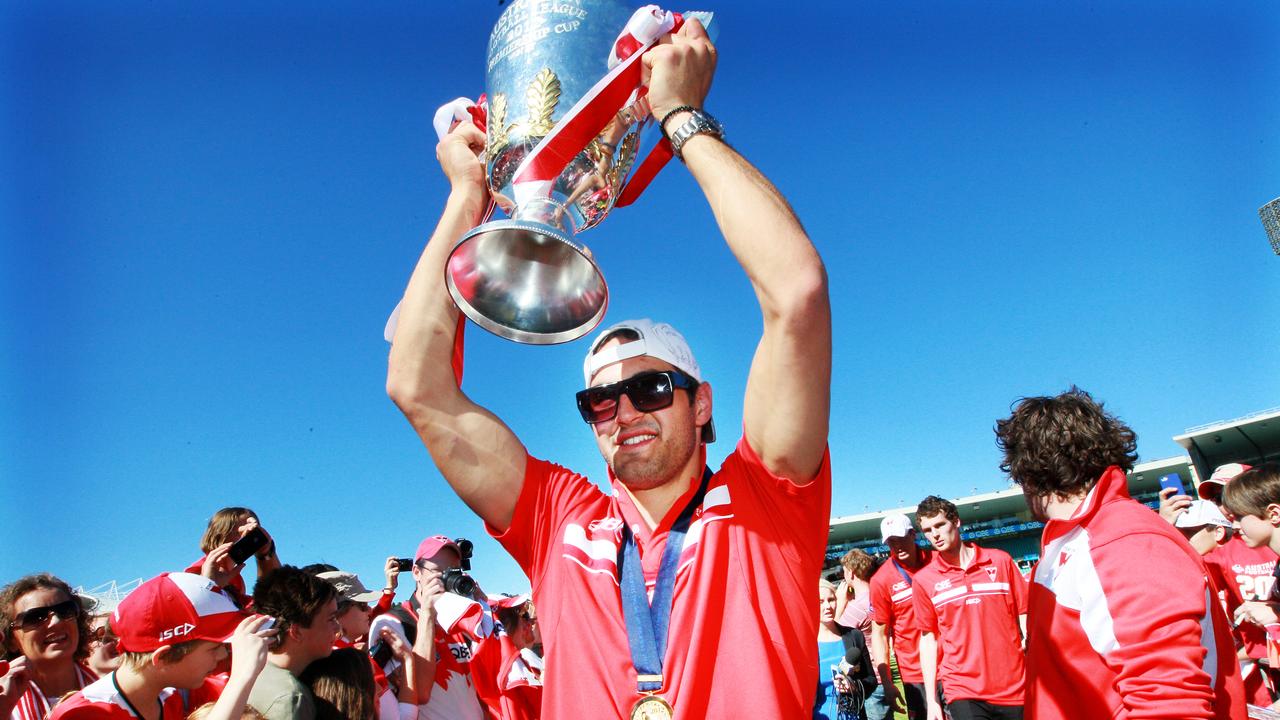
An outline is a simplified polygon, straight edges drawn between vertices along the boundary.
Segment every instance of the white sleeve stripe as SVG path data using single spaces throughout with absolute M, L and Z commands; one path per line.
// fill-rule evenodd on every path
M 989 583 L 973 583 L 971 587 L 975 591 L 997 591 L 1001 590 L 1006 591 L 1010 591 L 1010 584 L 1005 582 L 993 582 Z
M 943 592 L 934 595 L 929 599 L 936 605 L 964 594 L 968 592 L 968 587 L 964 585 L 959 585 Z
M 572 546 L 582 551 L 589 558 L 595 560 L 608 560 L 616 563 L 618 547 L 613 541 L 607 539 L 595 540 L 589 540 L 585 530 L 580 524 L 568 524 L 565 529 L 564 538 L 565 544 Z

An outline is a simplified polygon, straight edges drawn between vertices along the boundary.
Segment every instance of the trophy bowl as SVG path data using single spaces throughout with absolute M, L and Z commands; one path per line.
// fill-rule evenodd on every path
M 485 157 L 487 181 L 493 201 L 509 218 L 482 223 L 456 242 L 446 266 L 446 285 L 457 306 L 476 324 L 502 337 L 522 343 L 551 344 L 572 341 L 591 331 L 603 319 L 609 298 L 605 279 L 587 247 L 576 240 L 576 234 L 599 224 L 614 205 L 636 157 L 640 130 L 648 119 L 647 108 L 628 107 L 618 111 L 590 143 L 567 159 L 554 180 L 522 184 L 515 180 L 524 159 L 608 70 L 608 59 L 616 39 L 633 12 L 619 0 L 516 0 L 501 15 L 490 36 L 486 77 L 488 104 Z

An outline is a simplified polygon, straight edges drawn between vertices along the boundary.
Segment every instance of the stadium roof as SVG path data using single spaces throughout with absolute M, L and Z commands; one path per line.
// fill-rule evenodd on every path
M 1186 449 L 1202 477 L 1208 477 L 1217 466 L 1227 463 L 1237 462 L 1255 465 L 1268 461 L 1280 460 L 1280 408 L 1274 408 L 1229 421 L 1220 421 L 1191 428 L 1173 439 Z

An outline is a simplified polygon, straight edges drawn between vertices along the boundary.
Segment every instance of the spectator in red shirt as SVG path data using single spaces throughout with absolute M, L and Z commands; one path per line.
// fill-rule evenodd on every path
M 441 140 L 436 153 L 452 189 L 443 215 L 415 270 L 401 303 L 387 374 L 388 392 L 417 431 L 443 476 L 529 574 L 546 640 L 545 715 L 560 718 L 585 713 L 616 718 L 652 710 L 682 717 L 801 717 L 810 707 L 819 669 L 811 648 L 818 610 L 811 597 L 819 575 L 829 520 L 830 468 L 826 449 L 829 423 L 831 351 L 830 303 L 823 263 L 785 199 L 766 178 L 720 138 L 718 126 L 702 108 L 713 76 L 717 53 L 698 20 L 692 19 L 642 57 L 650 72 L 647 97 L 653 115 L 676 142 L 676 151 L 706 195 L 727 243 L 754 288 L 764 329 L 755 348 L 743 404 L 743 438 L 717 474 L 707 467 L 704 444 L 713 440 L 712 393 L 683 337 L 668 325 L 639 320 L 600 335 L 584 364 L 585 386 L 577 405 L 610 469 L 611 495 L 577 473 L 532 457 L 508 427 L 460 390 L 452 364 L 460 316 L 441 280 L 452 246 L 481 220 L 489 199 L 482 161 L 485 133 L 464 122 Z M 672 580 L 671 592 L 653 592 L 670 606 L 670 631 L 639 620 L 628 634 L 623 602 L 639 616 L 648 583 Z M 696 280 L 680 263 L 656 260 L 654 292 L 671 292 Z M 667 572 L 658 569 L 671 535 L 685 543 Z M 690 531 L 668 533 L 678 522 Z M 776 557 L 788 558 L 781 572 Z
M 961 535 L 961 522 L 955 504 L 936 496 L 928 496 L 917 506 L 917 521 L 936 552 L 931 563 L 916 574 L 913 595 L 920 632 L 920 651 L 929 720 L 944 720 L 943 705 L 937 694 L 938 684 L 942 685 L 948 715 L 954 720 L 1020 720 L 1023 716 L 1024 669 L 1023 652 L 1027 602 L 1027 584 L 1011 557 L 1003 551 L 965 542 Z
M 916 544 L 916 531 L 905 514 L 890 514 L 881 521 L 881 535 L 889 550 L 889 558 L 874 574 L 870 582 L 870 604 L 872 616 L 872 654 L 884 696 L 884 703 L 891 711 L 905 711 L 909 720 L 924 720 L 927 712 L 923 677 L 919 654 L 919 630 L 916 621 L 912 588 L 915 574 L 932 560 L 932 553 Z M 899 698 L 893 679 L 889 660 L 891 644 L 905 697 Z
M 253 603 L 241 574 L 244 565 L 237 565 L 229 556 L 231 545 L 255 528 L 262 527 L 258 517 L 252 510 L 244 507 L 226 507 L 219 510 L 210 518 L 200 544 L 201 549 L 205 554 L 186 568 L 186 572 L 200 574 L 208 578 L 225 591 L 244 609 L 249 609 Z M 260 580 L 269 572 L 281 566 L 274 540 L 268 535 L 269 543 L 255 553 L 256 577 Z
M 1042 720 L 1074 718 L 1169 718 L 1239 720 L 1246 717 L 1243 690 L 1228 621 L 1210 585 L 1203 560 L 1171 525 L 1128 496 L 1126 473 L 1136 461 L 1136 435 L 1083 390 L 1074 387 L 1059 396 L 1026 398 L 1016 403 L 1012 415 L 996 423 L 997 444 L 1005 453 L 1001 467 L 1022 487 L 1033 516 L 1045 521 L 1041 557 L 1032 576 L 1028 624 L 1026 708 L 1029 716 Z

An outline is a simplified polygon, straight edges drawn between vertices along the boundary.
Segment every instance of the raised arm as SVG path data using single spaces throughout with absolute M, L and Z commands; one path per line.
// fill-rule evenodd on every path
M 452 187 L 444 212 L 413 273 L 403 297 L 388 364 L 387 392 L 419 434 L 439 470 L 461 499 L 485 521 L 501 532 L 509 526 L 522 483 L 526 454 L 519 440 L 496 416 L 471 401 L 460 389 L 452 372 L 451 359 L 460 315 L 448 294 L 443 278 L 446 259 L 456 240 L 479 222 L 487 201 L 483 166 L 477 156 L 484 146 L 485 136 L 473 124 L 461 124 L 437 145 L 437 157 Z
M 744 403 L 744 425 L 748 441 L 770 470 L 801 486 L 813 480 L 825 453 L 829 418 L 831 359 L 831 319 L 825 267 L 795 214 L 777 188 L 738 153 L 716 137 L 704 134 L 691 137 L 682 148 L 683 159 L 704 193 L 728 245 L 750 279 L 763 315 L 763 333 L 752 362 Z M 680 105 L 702 108 L 715 67 L 715 50 L 699 23 L 691 19 L 669 42 L 651 50 L 644 58 L 651 70 L 649 98 L 654 116 L 661 120 Z M 691 115 L 681 111 L 668 118 L 664 128 L 673 133 Z

